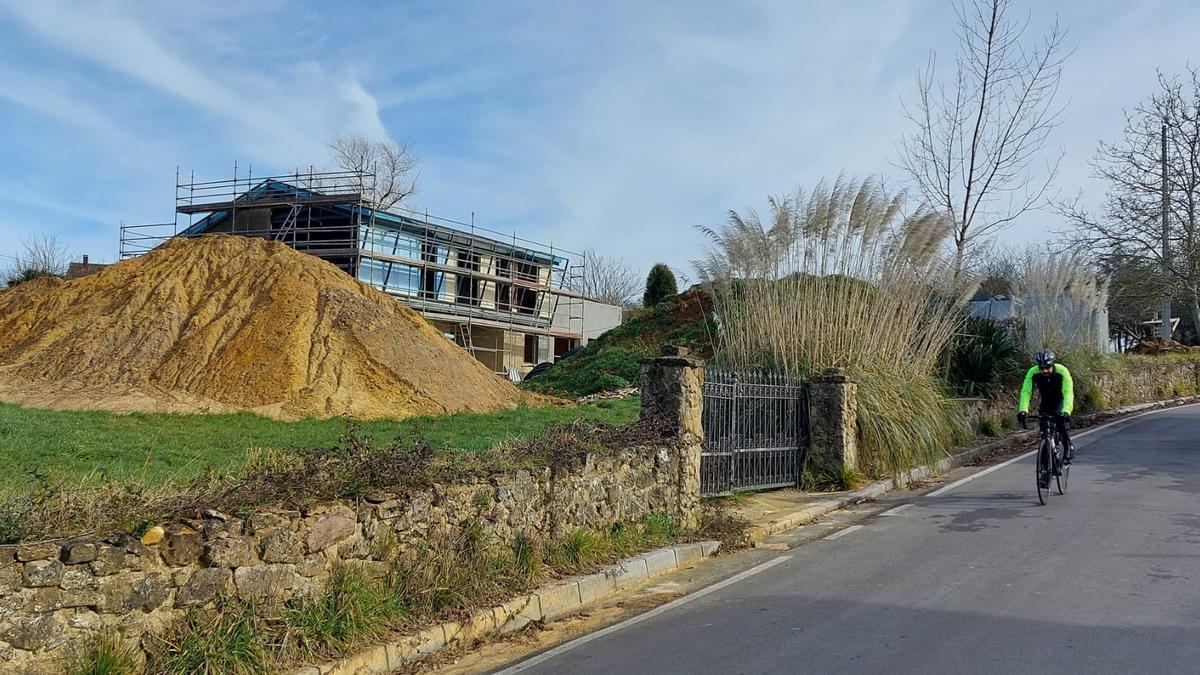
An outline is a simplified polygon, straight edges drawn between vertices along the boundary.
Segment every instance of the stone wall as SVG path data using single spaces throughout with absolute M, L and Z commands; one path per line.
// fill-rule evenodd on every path
M 1098 395 L 1098 403 L 1100 408 L 1109 408 L 1195 394 L 1197 390 L 1199 371 L 1198 362 L 1148 358 L 1130 358 L 1112 371 L 1096 373 L 1090 385 L 1095 389 L 1094 395 Z M 1077 387 L 1076 396 L 1078 402 L 1080 397 L 1088 394 L 1088 386 Z
M 652 511 L 678 515 L 681 506 L 694 503 L 691 495 L 680 495 L 683 456 L 672 446 L 623 449 L 609 454 L 581 454 L 561 465 L 534 470 L 520 470 L 397 494 L 378 493 L 359 501 L 336 501 L 301 511 L 264 511 L 240 518 L 209 511 L 204 518 L 182 520 L 154 528 L 141 538 L 124 535 L 99 539 L 74 539 L 0 547 L 0 672 L 55 672 L 55 661 L 66 653 L 68 645 L 99 630 L 113 630 L 133 642 L 181 618 L 190 608 L 211 606 L 224 596 L 279 602 L 316 593 L 327 583 L 336 562 L 352 562 L 373 575 L 384 575 L 394 558 L 439 535 L 452 535 L 469 524 L 479 524 L 502 542 L 519 533 L 548 537 L 576 527 L 604 528 L 618 522 L 636 521 Z

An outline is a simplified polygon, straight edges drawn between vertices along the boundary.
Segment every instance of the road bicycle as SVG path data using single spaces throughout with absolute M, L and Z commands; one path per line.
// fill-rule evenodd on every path
M 1029 415 L 1028 418 L 1038 420 L 1041 439 L 1039 447 L 1036 466 L 1037 491 L 1040 504 L 1045 505 L 1050 494 L 1049 479 L 1051 475 L 1055 478 L 1059 494 L 1064 495 L 1068 485 L 1070 464 L 1064 464 L 1064 445 L 1054 425 L 1057 415 L 1038 415 Z

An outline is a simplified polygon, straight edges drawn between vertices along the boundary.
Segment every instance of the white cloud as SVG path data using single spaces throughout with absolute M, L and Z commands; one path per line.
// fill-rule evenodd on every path
M 218 119 L 239 149 L 276 166 L 303 165 L 325 155 L 325 142 L 334 135 L 351 131 L 376 135 L 384 133 L 376 102 L 350 73 L 311 62 L 285 72 L 259 72 L 244 61 L 215 63 L 203 47 L 208 35 L 222 33 L 221 14 L 188 17 L 190 21 L 167 22 L 161 15 L 153 26 L 109 3 L 15 2 L 8 6 L 25 25 L 59 48 L 138 81 L 143 84 L 210 113 Z

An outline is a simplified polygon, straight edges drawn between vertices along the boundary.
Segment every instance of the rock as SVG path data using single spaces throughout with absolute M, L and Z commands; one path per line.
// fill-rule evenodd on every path
M 285 529 L 277 529 L 263 535 L 258 544 L 259 554 L 263 561 L 269 563 L 300 563 L 303 559 L 302 543 L 296 533 Z
M 142 543 L 138 538 L 125 534 L 121 534 L 108 539 L 107 543 L 122 549 L 126 554 L 123 563 L 125 568 L 137 571 L 151 571 L 159 565 L 155 551 Z
M 175 607 L 203 605 L 215 600 L 223 594 L 229 583 L 232 575 L 228 569 L 220 568 L 204 568 L 196 571 L 191 577 L 177 592 L 175 600 Z
M 306 556 L 303 561 L 296 566 L 296 573 L 303 577 L 314 577 L 319 575 L 327 569 L 328 563 L 325 557 L 319 554 Z
M 156 545 L 164 539 L 165 535 L 165 529 L 161 526 L 153 526 L 141 537 L 141 543 L 146 546 Z
M 90 562 L 95 559 L 97 549 L 95 543 L 81 540 L 65 542 L 61 548 L 61 553 L 60 560 L 66 564 L 78 564 Z
M 107 544 L 101 544 L 97 548 L 95 560 L 90 563 L 89 567 L 96 576 L 105 576 L 115 574 L 123 569 L 126 555 L 125 549 L 119 547 Z
M 208 567 L 239 567 L 253 563 L 254 559 L 248 542 L 243 539 L 228 538 L 209 542 L 205 544 L 202 559 L 203 564 Z
M 234 573 L 234 582 L 238 595 L 246 599 L 260 599 L 274 598 L 282 595 L 293 587 L 295 566 L 288 564 L 272 564 L 266 565 L 237 568 Z
M 68 567 L 64 570 L 62 579 L 59 584 L 61 588 L 68 591 L 89 590 L 94 590 L 98 585 L 90 569 L 86 566 L 77 566 L 73 567 Z
M 245 530 L 249 533 L 253 534 L 268 529 L 278 527 L 284 527 L 290 525 L 289 519 L 277 513 L 265 512 L 251 514 L 245 521 Z
M 59 558 L 60 544 L 55 542 L 44 542 L 40 543 L 21 545 L 16 548 L 16 561 L 25 562 L 54 559 Z
M 204 549 L 202 537 L 196 530 L 186 525 L 176 524 L 167 528 L 159 550 L 162 560 L 168 565 L 178 567 L 190 565 L 199 560 Z
M 355 532 L 356 520 L 353 511 L 345 507 L 338 507 L 315 518 L 310 526 L 305 540 L 306 550 L 310 553 L 322 550 L 345 539 Z
M 17 619 L 1 634 L 0 638 L 9 643 L 15 648 L 30 651 L 35 651 L 51 647 L 63 639 L 63 626 L 52 613 L 43 616 L 29 617 L 24 617 Z
M 57 586 L 61 581 L 64 570 L 62 563 L 57 560 L 35 560 L 25 564 L 23 572 L 24 585 L 32 587 L 40 587 Z
M 94 607 L 104 602 L 104 597 L 97 591 L 64 591 L 57 588 L 42 588 L 37 591 L 26 606 L 25 611 L 29 613 L 40 613 L 51 612 L 66 608 L 85 607 Z
M 70 616 L 68 620 L 68 625 L 73 628 L 84 630 L 94 630 L 103 626 L 103 621 L 100 615 L 93 611 L 89 610 L 81 610 Z
M 162 605 L 169 595 L 169 588 L 166 578 L 157 573 L 143 574 L 138 572 L 103 578 L 100 585 L 104 598 L 102 610 L 107 613 L 121 613 L 136 610 L 151 611 Z
M 203 510 L 203 514 L 206 518 L 210 518 L 222 521 L 226 521 L 231 520 L 229 516 L 212 508 Z
M 20 566 L 13 564 L 0 566 L 0 598 L 21 589 L 22 585 L 22 570 Z

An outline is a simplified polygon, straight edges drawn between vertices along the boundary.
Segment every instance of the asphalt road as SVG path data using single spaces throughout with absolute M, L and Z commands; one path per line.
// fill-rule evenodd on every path
M 565 651 L 543 661 L 515 665 L 530 673 L 793 673 L 808 672 L 925 673 L 1200 672 L 1200 405 L 1145 415 L 1076 439 L 1077 454 L 1066 496 L 1054 493 L 1047 507 L 1036 503 L 1033 457 L 1023 458 L 951 489 L 916 499 L 910 505 L 786 552 L 745 578 L 606 634 L 567 645 Z

